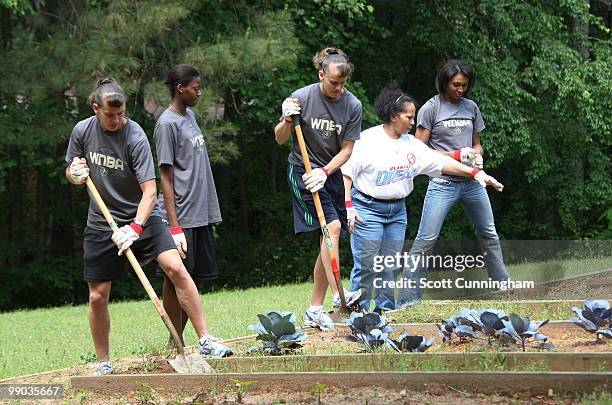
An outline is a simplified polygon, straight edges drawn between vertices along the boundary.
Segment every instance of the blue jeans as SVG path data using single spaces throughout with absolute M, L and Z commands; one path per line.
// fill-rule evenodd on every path
M 362 290 L 360 304 L 363 309 L 369 310 L 371 298 L 375 300 L 375 311 L 386 311 L 395 309 L 395 290 L 387 287 L 382 283 L 396 280 L 400 267 L 394 264 L 385 266 L 380 259 L 389 256 L 394 257 L 403 250 L 407 220 L 406 209 L 404 199 L 387 202 L 376 200 L 361 193 L 353 188 L 352 193 L 353 204 L 364 223 L 356 222 L 355 227 L 350 239 L 354 263 L 351 273 L 351 291 Z
M 450 181 L 439 178 L 431 178 L 424 201 L 421 220 L 417 236 L 408 256 L 417 258 L 422 255 L 421 260 L 409 262 L 404 268 L 402 277 L 412 281 L 415 288 L 401 288 L 398 297 L 398 306 L 409 305 L 417 303 L 422 299 L 423 291 L 420 287 L 419 279 L 427 277 L 426 260 L 422 260 L 432 253 L 444 221 L 450 210 L 457 202 L 461 202 L 474 227 L 479 243 L 484 255 L 484 261 L 489 277 L 494 280 L 503 280 L 508 279 L 509 275 L 504 264 L 499 240 L 496 230 L 492 211 L 487 191 L 477 182 L 472 180 L 458 181 Z

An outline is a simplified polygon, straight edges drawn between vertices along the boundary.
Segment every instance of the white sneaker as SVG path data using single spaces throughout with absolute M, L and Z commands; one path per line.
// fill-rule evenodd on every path
M 361 290 L 358 290 L 353 292 L 345 290 L 344 289 L 344 293 L 347 307 L 351 307 L 353 305 L 358 301 L 361 296 Z M 340 306 L 340 298 L 339 294 L 335 294 L 333 298 L 332 303 L 334 309 L 338 309 Z
M 104 361 L 106 362 L 101 362 L 94 364 L 94 376 L 100 376 L 113 374 L 113 369 L 112 365 L 110 361 Z
M 200 353 L 206 356 L 217 358 L 228 357 L 232 355 L 233 353 L 232 349 L 222 344 L 220 340 L 210 335 L 201 337 L 199 341 L 199 345 Z
M 334 324 L 332 320 L 326 312 L 322 309 L 316 311 L 312 311 L 308 309 L 305 314 L 304 319 L 304 326 L 317 327 L 324 331 L 330 330 L 334 328 Z

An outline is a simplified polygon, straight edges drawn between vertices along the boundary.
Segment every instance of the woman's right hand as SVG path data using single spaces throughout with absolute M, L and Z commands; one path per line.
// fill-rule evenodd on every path
M 346 208 L 347 212 L 347 217 L 348 227 L 349 233 L 352 233 L 354 229 L 355 221 L 362 223 L 364 222 L 363 220 L 357 212 L 355 207 L 352 205 L 352 201 L 345 201 Z
M 493 177 L 485 173 L 484 171 L 480 170 L 473 178 L 477 181 L 484 187 L 488 186 L 492 186 L 496 191 L 501 192 L 503 191 L 504 186 Z

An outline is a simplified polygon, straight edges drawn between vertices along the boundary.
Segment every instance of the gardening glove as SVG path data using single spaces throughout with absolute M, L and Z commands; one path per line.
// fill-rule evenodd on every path
M 363 220 L 357 212 L 355 207 L 353 205 L 351 200 L 347 200 L 349 201 L 345 201 L 345 204 L 347 212 L 347 217 L 348 227 L 349 233 L 352 233 L 354 229 L 355 221 L 362 223 L 364 222 Z
M 469 166 L 472 166 L 473 163 L 475 158 L 476 153 L 474 149 L 469 147 L 464 147 L 459 150 L 455 150 L 454 153 L 454 159 L 460 162 Z
M 180 256 L 182 259 L 186 259 L 187 247 L 187 243 L 183 229 L 180 226 L 170 227 L 170 232 L 172 236 Z
M 491 176 L 487 174 L 483 171 L 478 169 L 474 169 L 472 173 L 474 179 L 477 181 L 484 187 L 488 185 L 493 187 L 496 191 L 500 192 L 503 190 L 504 186 Z
M 313 193 L 318 191 L 323 187 L 326 180 L 328 176 L 328 170 L 324 168 L 317 168 L 313 169 L 310 173 L 305 173 L 302 177 L 306 187 L 309 191 Z
M 74 184 L 83 184 L 86 180 L 89 175 L 89 169 L 86 162 L 86 159 L 82 158 L 79 158 L 75 156 L 72 161 L 69 168 L 69 172 L 71 177 Z
M 143 230 L 142 226 L 134 222 L 133 222 L 128 225 L 126 225 L 120 228 L 115 232 L 113 234 L 111 238 L 118 248 L 119 249 L 118 254 L 119 256 L 132 245 L 134 241 L 138 239 Z
M 299 115 L 301 111 L 298 100 L 297 98 L 287 98 L 283 101 L 282 106 L 282 113 L 285 118 L 285 120 L 291 119 L 292 114 L 293 115 Z
M 482 170 L 483 168 L 483 158 L 481 154 L 477 153 L 476 152 L 472 167 Z

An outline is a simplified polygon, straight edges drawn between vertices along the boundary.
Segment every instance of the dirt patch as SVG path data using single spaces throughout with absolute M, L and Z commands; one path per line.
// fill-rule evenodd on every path
M 601 298 L 609 298 L 612 292 L 612 269 L 601 273 L 570 278 L 566 280 L 554 281 L 538 284 L 532 289 L 519 289 L 495 292 L 480 295 L 473 298 L 484 299 L 509 299 L 513 300 L 526 299 L 536 299 L 540 300 L 555 299 L 584 299 L 584 297 Z

